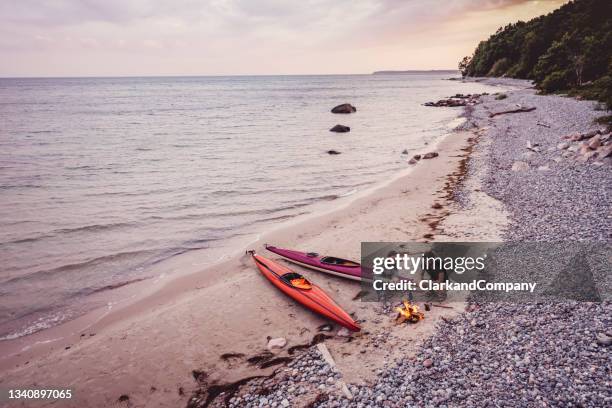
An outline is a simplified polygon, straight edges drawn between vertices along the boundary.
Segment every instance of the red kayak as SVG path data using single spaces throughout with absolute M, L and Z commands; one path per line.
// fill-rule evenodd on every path
M 319 255 L 318 253 L 309 252 L 309 253 L 265 245 L 266 249 L 292 262 L 308 268 L 327 273 L 346 278 L 356 280 L 362 280 L 362 269 L 360 264 L 356 262 L 335 257 Z
M 251 254 L 257 266 L 263 275 L 273 284 L 284 293 L 311 310 L 330 319 L 339 324 L 353 331 L 359 331 L 360 327 L 352 318 L 352 317 L 339 306 L 318 286 L 310 282 L 303 276 L 297 273 L 285 266 L 256 254 L 251 250 Z

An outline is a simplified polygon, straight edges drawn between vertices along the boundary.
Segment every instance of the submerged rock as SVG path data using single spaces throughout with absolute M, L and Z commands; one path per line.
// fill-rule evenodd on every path
M 331 111 L 332 113 L 336 113 L 347 114 L 356 112 L 356 107 L 348 103 L 346 103 L 334 107 Z
M 334 150 L 329 150 L 326 152 L 330 155 L 337 155 L 341 154 L 341 152 Z
M 434 158 L 439 156 L 440 155 L 436 152 L 431 152 L 424 154 L 422 157 L 422 159 L 429 159 Z
M 336 132 L 341 133 L 350 132 L 350 127 L 338 124 L 336 125 L 329 130 L 332 132 Z
M 466 94 L 468 95 L 461 94 L 457 94 L 448 98 L 439 100 L 436 102 L 427 102 L 423 104 L 424 106 L 437 107 L 451 107 L 472 106 L 478 104 L 480 101 L 480 96 L 488 95 L 485 93 L 481 94 Z

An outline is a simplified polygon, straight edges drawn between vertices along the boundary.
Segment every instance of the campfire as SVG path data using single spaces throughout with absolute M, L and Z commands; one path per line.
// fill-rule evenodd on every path
M 425 319 L 424 313 L 419 311 L 419 307 L 415 304 L 411 304 L 408 300 L 403 300 L 403 306 L 399 306 L 394 309 L 398 312 L 396 320 L 396 324 L 401 324 L 405 322 L 416 323 L 421 320 Z

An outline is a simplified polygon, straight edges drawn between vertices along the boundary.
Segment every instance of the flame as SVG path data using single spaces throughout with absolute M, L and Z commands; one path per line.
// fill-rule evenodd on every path
M 395 309 L 398 313 L 396 320 L 396 324 L 400 324 L 404 322 L 416 323 L 421 320 L 425 319 L 424 313 L 419 311 L 419 307 L 415 304 L 415 305 L 411 304 L 408 300 L 403 300 L 403 307 L 401 306 L 396 307 Z

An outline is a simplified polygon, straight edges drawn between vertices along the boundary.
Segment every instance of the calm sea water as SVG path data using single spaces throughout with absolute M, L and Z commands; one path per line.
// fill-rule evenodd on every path
M 450 121 L 458 115 L 459 109 L 422 107 L 421 103 L 453 94 L 486 91 L 485 86 L 443 80 L 449 73 L 421 75 L 117 78 L 41 79 L 0 79 L 0 339 L 14 338 L 64 321 L 101 304 L 114 287 L 152 276 L 152 265 L 187 251 L 228 249 L 237 238 L 248 240 L 281 221 L 312 211 L 312 204 L 350 194 L 382 180 L 407 165 L 402 150 L 417 150 L 446 132 Z M 357 105 L 358 113 L 350 115 L 331 115 L 330 108 L 345 101 Z M 351 126 L 350 134 L 334 134 L 328 129 L 338 123 Z M 327 149 L 342 151 L 341 155 L 329 156 Z

